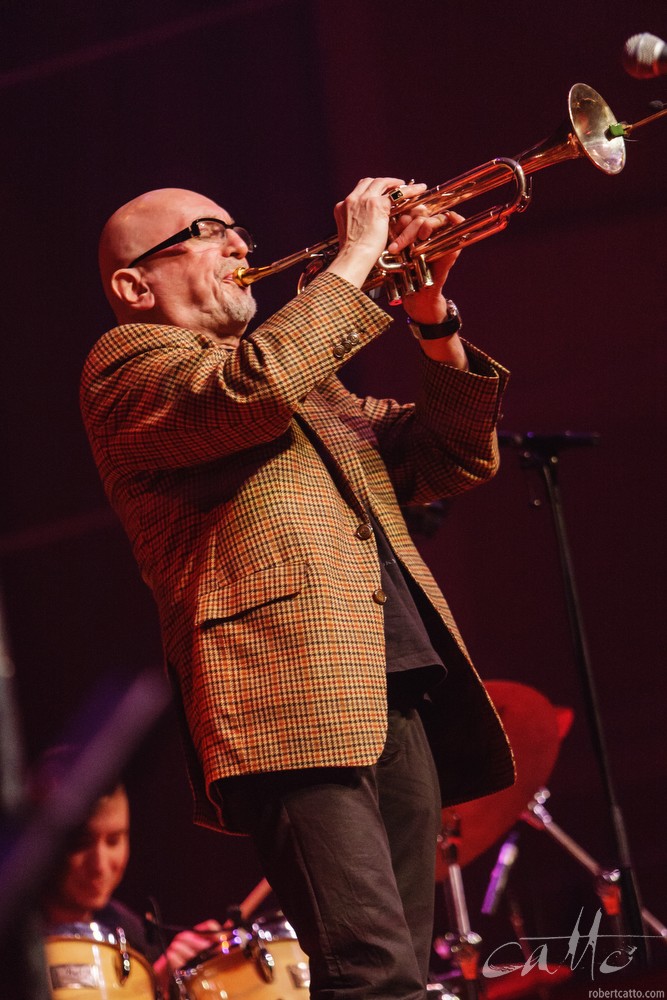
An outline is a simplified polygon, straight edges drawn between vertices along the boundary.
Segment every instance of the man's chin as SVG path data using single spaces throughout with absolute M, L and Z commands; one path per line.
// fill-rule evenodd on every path
M 88 896 L 86 899 L 81 901 L 82 907 L 89 911 L 97 911 L 105 908 L 111 900 L 111 892 L 100 893 Z
M 245 328 L 255 316 L 257 309 L 257 305 L 254 299 L 247 297 L 239 298 L 231 302 L 226 304 L 226 311 L 229 321 L 236 326 Z

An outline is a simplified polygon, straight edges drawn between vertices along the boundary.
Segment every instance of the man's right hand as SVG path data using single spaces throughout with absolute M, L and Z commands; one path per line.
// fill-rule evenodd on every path
M 394 204 L 388 193 L 401 187 L 405 200 L 422 193 L 427 187 L 423 184 L 407 184 L 398 177 L 362 178 L 350 194 L 341 202 L 336 205 L 334 213 L 338 231 L 339 253 L 327 270 L 344 278 L 358 287 L 362 287 L 368 275 L 387 245 L 391 210 Z

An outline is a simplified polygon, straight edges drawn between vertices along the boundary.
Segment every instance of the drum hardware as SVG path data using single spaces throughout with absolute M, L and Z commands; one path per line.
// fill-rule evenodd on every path
M 517 1000 L 527 992 L 540 1000 L 548 1000 L 551 988 L 571 978 L 572 970 L 567 965 L 555 964 L 548 961 L 544 964 L 540 961 L 536 964 L 534 955 L 526 929 L 522 910 L 517 896 L 506 883 L 495 892 L 495 904 L 500 897 L 501 891 L 505 896 L 507 909 L 510 923 L 524 959 L 523 963 L 502 963 L 502 977 L 499 981 L 491 979 L 486 988 L 484 1000 Z M 481 912 L 491 915 L 495 910 L 495 906 L 491 907 L 486 906 L 494 881 L 494 874 L 492 873 L 489 888 Z M 497 866 L 502 864 L 502 856 L 506 843 L 500 850 Z M 488 959 L 489 969 L 494 969 L 495 963 Z M 510 868 L 518 856 L 518 848 L 515 856 L 511 859 Z M 506 868 L 504 874 L 508 877 L 510 872 Z M 515 829 L 514 835 L 519 836 Z
M 114 932 L 94 922 L 90 924 L 67 924 L 50 929 L 45 942 L 45 949 L 52 1000 L 111 1000 L 116 996 L 131 1000 L 155 1000 L 157 993 L 154 973 L 148 960 L 129 946 L 120 927 Z
M 451 993 L 446 989 L 445 984 L 438 982 L 428 982 L 426 988 L 429 1000 L 460 1000 L 460 997 Z
M 517 1000 L 527 992 L 546 1000 L 547 989 L 570 978 L 572 971 L 566 966 L 550 964 L 537 967 L 525 931 L 522 914 L 517 900 L 511 892 L 507 892 L 510 920 L 524 957 L 524 963 L 499 964 L 488 959 L 480 973 L 481 936 L 470 929 L 461 871 L 456 859 L 459 845 L 462 841 L 460 823 L 450 820 L 451 826 L 442 832 L 440 844 L 449 873 L 448 879 L 443 884 L 450 926 L 457 928 L 456 933 L 449 933 L 434 940 L 434 949 L 439 956 L 452 962 L 457 971 L 445 977 L 453 986 L 456 996 L 471 1000 Z M 482 912 L 493 912 L 504 886 L 493 871 Z M 503 851 L 510 839 L 503 846 L 496 866 L 507 863 L 502 860 Z M 502 976 L 500 982 L 488 977 L 491 971 Z M 492 894 L 494 906 L 486 906 Z M 516 849 L 515 832 L 510 842 Z M 509 863 L 510 868 L 515 860 L 514 853 Z M 509 868 L 505 866 L 503 874 L 507 876 Z
M 191 929 L 201 936 L 211 938 L 211 945 L 194 956 L 181 968 L 171 970 L 171 978 L 183 1000 L 214 1000 L 235 1000 L 237 996 L 252 997 L 259 988 L 263 992 L 274 980 L 276 973 L 276 962 L 264 942 L 247 921 L 272 890 L 266 879 L 262 879 L 239 905 L 228 906 L 226 920 L 222 929 L 204 929 L 165 924 L 162 920 L 157 902 L 150 898 L 152 911 L 146 912 L 145 921 L 158 937 L 162 951 L 166 952 L 165 932 L 175 934 Z
M 519 820 L 546 832 L 592 875 L 605 914 L 612 923 L 618 941 L 625 941 L 628 936 L 622 920 L 622 881 L 618 869 L 605 869 L 554 822 L 545 805 L 550 793 L 539 780 L 541 775 L 550 775 L 561 743 L 571 726 L 573 715 L 571 709 L 554 706 L 534 689 L 512 682 L 490 681 L 485 684 L 514 749 L 517 774 L 516 786 L 443 812 L 443 832 L 436 874 L 437 880 L 449 883 L 446 890 L 459 904 L 458 912 L 452 909 L 452 901 L 446 896 L 449 923 L 463 932 L 462 954 L 467 961 L 469 945 L 479 954 L 479 945 L 466 939 L 469 928 L 460 867 L 480 855 Z M 530 958 L 522 915 L 516 899 L 508 889 L 509 918 L 526 959 Z M 554 984 L 570 977 L 573 972 L 568 966 L 550 966 L 548 972 L 531 969 L 531 986 Z M 502 982 L 507 984 L 503 996 L 519 997 L 526 983 L 522 966 L 517 965 L 503 975 Z M 458 966 L 455 950 L 458 940 L 456 933 L 435 939 L 435 950 L 442 958 L 451 959 Z M 642 906 L 641 915 L 647 937 L 650 930 L 667 945 L 667 927 Z M 492 982 L 485 987 L 488 1000 L 493 1000 L 497 988 Z M 449 878 L 448 861 L 452 855 L 455 861 Z M 516 978 L 516 992 L 507 993 Z M 526 790 L 532 787 L 532 791 L 519 803 Z M 470 985 L 463 981 L 470 994 Z
M 456 814 L 452 814 L 443 828 L 439 841 L 440 852 L 447 869 L 447 878 L 442 884 L 451 927 L 456 929 L 445 937 L 452 959 L 461 973 L 467 994 L 467 1000 L 476 1000 L 479 996 L 478 966 L 481 937 L 471 929 L 458 857 L 458 846 L 461 840 L 461 820 Z
M 260 977 L 265 983 L 272 983 L 275 975 L 275 962 L 272 955 L 262 944 L 253 929 L 249 929 L 242 921 L 243 905 L 228 907 L 228 920 L 224 927 L 229 927 L 229 921 L 236 917 L 235 926 L 237 934 L 242 929 L 249 935 L 245 949 L 246 956 L 251 961 Z
M 535 794 L 520 817 L 524 821 L 534 828 L 546 832 L 572 857 L 593 876 L 598 896 L 602 904 L 605 914 L 615 921 L 620 920 L 622 897 L 622 885 L 621 874 L 618 869 L 606 869 L 559 826 L 555 823 L 545 805 L 550 796 L 548 788 L 541 788 Z M 667 945 L 667 927 L 645 908 L 641 907 L 641 917 L 646 931 L 652 931 L 655 936 Z M 620 925 L 617 932 L 619 936 L 623 936 L 623 929 Z
M 245 989 L 261 979 L 251 948 L 251 934 L 241 929 L 231 929 L 216 932 L 216 942 L 208 948 L 194 956 L 183 966 L 174 972 L 182 987 L 183 996 L 191 1000 L 233 1000 L 234 996 L 230 984 L 243 984 L 243 991 L 237 990 L 245 995 Z M 249 976 L 248 970 L 253 970 Z
M 120 982 L 123 986 L 131 973 L 131 963 L 124 931 L 122 927 L 116 927 L 116 936 L 121 962 L 121 968 Z
M 294 930 L 280 912 L 256 918 L 249 929 L 235 928 L 217 932 L 217 943 L 194 957 L 177 973 L 184 986 L 184 996 L 189 1000 L 278 1000 L 289 1000 L 292 996 L 305 1000 L 304 991 L 308 991 L 310 983 L 308 960 L 300 947 Z
M 260 917 L 252 924 L 252 933 L 265 949 L 271 961 L 272 974 L 271 981 L 279 974 L 282 968 L 282 963 L 276 964 L 276 956 L 285 961 L 286 984 L 293 990 L 308 990 L 310 986 L 310 973 L 308 959 L 299 946 L 297 936 L 291 925 L 280 912 Z
M 548 780 L 555 765 L 561 743 L 570 728 L 573 716 L 570 709 L 555 706 L 541 693 L 523 684 L 507 681 L 487 681 L 485 686 L 503 725 L 514 753 L 516 780 L 511 788 L 442 811 L 442 829 L 436 866 L 436 880 L 442 882 L 449 924 L 455 931 L 435 940 L 435 950 L 443 958 L 450 959 L 460 972 L 468 1000 L 477 1000 L 480 988 L 479 961 L 482 938 L 471 930 L 466 903 L 461 869 L 493 845 L 513 827 L 538 789 Z M 488 901 L 494 908 L 504 887 L 501 882 L 515 859 L 513 855 L 507 858 L 499 856 L 497 864 L 503 866 L 496 879 L 492 876 Z M 509 845 L 516 848 L 516 830 L 507 839 L 500 853 Z M 485 996 L 493 997 L 493 984 L 485 984 Z M 513 908 L 515 922 L 521 919 L 516 902 Z

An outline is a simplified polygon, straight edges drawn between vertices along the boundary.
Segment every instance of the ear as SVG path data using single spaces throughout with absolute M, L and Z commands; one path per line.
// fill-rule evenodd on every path
M 155 296 L 140 269 L 136 268 L 123 268 L 114 272 L 111 278 L 110 284 L 112 296 L 131 309 L 142 310 L 152 309 L 155 304 Z

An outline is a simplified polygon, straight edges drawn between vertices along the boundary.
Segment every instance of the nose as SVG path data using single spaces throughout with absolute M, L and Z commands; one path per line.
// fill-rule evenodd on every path
M 97 847 L 89 850 L 86 855 L 86 869 L 91 877 L 102 874 L 105 868 L 105 856 L 104 852 L 101 848 Z
M 246 258 L 249 252 L 249 248 L 247 244 L 238 233 L 231 229 L 226 232 L 226 238 L 223 247 L 223 254 L 228 257 L 233 257 L 238 259 L 242 259 Z
M 108 846 L 103 844 L 96 847 L 89 852 L 88 859 L 88 867 L 90 872 L 98 877 L 107 875 L 113 869 L 116 862 L 116 854 L 118 853 Z

